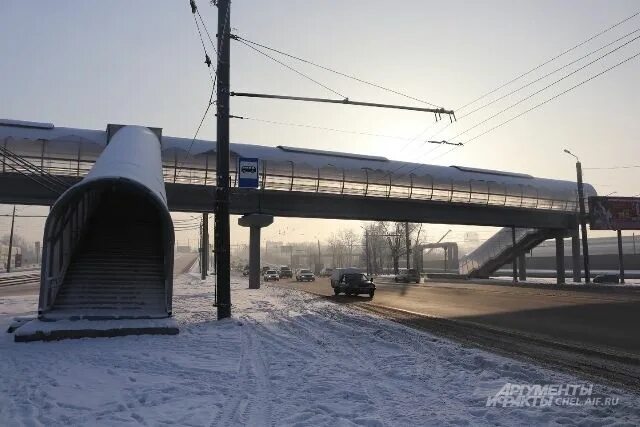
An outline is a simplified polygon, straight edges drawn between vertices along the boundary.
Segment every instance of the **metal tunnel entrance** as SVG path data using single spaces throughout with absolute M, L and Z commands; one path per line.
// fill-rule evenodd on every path
M 56 202 L 48 216 L 45 228 L 39 309 L 39 318 L 45 320 L 72 319 L 112 319 L 161 318 L 171 316 L 174 230 L 166 203 L 158 138 L 146 128 L 126 126 L 116 133 L 86 178 L 63 194 Z

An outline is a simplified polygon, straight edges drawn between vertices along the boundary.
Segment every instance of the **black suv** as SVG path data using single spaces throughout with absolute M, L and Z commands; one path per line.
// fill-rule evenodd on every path
M 341 276 L 339 281 L 334 285 L 334 294 L 338 295 L 343 292 L 347 295 L 351 296 L 352 295 L 367 294 L 372 298 L 374 295 L 376 287 L 375 286 L 372 279 L 368 278 L 364 273 L 346 273 Z

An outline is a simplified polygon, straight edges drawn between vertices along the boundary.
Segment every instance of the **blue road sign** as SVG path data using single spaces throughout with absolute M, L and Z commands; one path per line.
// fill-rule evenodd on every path
M 240 157 L 238 160 L 238 186 L 241 188 L 257 188 L 259 180 L 258 179 L 258 158 L 244 158 Z

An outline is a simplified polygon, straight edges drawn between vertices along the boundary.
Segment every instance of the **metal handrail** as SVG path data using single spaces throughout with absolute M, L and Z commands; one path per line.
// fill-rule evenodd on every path
M 374 181 L 369 171 L 365 169 L 363 179 L 347 179 L 345 169 L 340 167 L 342 177 L 322 176 L 322 168 L 307 169 L 308 175 L 296 176 L 296 167 L 291 161 L 291 173 L 268 172 L 267 161 L 261 161 L 261 189 L 273 189 L 283 191 L 303 191 L 342 194 L 349 188 L 349 194 L 371 197 L 382 197 L 393 198 L 392 194 L 401 194 L 411 200 L 429 200 L 470 204 L 479 204 L 487 206 L 506 206 L 542 210 L 575 212 L 578 206 L 573 199 L 546 197 L 540 197 L 540 191 L 536 189 L 535 196 L 527 194 L 521 184 L 519 194 L 510 195 L 508 185 L 499 185 L 495 189 L 490 182 L 474 191 L 473 181 L 469 180 L 467 189 L 463 189 L 465 184 L 450 180 L 443 186 L 436 186 L 434 178 L 428 174 L 429 183 L 420 184 L 415 175 L 402 176 L 403 182 L 394 183 L 392 175 L 386 183 Z M 180 183 L 209 184 L 208 178 L 216 169 L 210 169 L 206 158 L 204 168 L 178 166 L 174 158 L 174 162 L 163 162 L 163 174 L 166 181 Z M 53 175 L 84 176 L 91 168 L 94 162 L 86 160 L 78 162 L 78 158 L 45 158 L 30 156 L 22 157 L 42 162 L 44 171 Z M 286 184 L 274 184 L 274 180 L 283 180 Z M 232 186 L 238 186 L 236 173 Z M 304 182 L 296 186 L 296 179 Z M 502 196 L 500 201 L 492 196 Z M 10 159 L 4 159 L 3 163 L 9 163 Z M 327 184 L 335 183 L 336 187 L 322 184 Z

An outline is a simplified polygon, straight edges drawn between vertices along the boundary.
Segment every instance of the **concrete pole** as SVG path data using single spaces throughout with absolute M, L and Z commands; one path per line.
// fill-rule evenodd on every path
M 518 258 L 519 281 L 525 281 L 527 280 L 526 265 L 526 254 L 522 253 Z
M 8 254 L 6 270 L 8 274 L 11 270 L 11 266 L 12 250 L 14 232 L 15 214 L 15 213 L 16 208 L 14 204 L 13 209 L 11 225 L 9 243 Z
M 572 232 L 571 236 L 572 254 L 572 259 L 573 281 L 576 283 L 580 283 L 582 274 L 581 273 L 581 260 L 579 231 L 576 227 Z
M 576 167 L 578 183 L 579 208 L 580 218 L 580 223 L 583 247 L 584 267 L 584 271 L 585 283 L 590 283 L 590 267 L 589 258 L 588 239 L 586 223 L 586 210 L 585 205 L 583 184 L 581 163 L 577 160 Z
M 207 277 L 209 265 L 209 247 L 208 224 L 208 214 L 203 212 L 202 217 L 202 243 L 201 241 L 202 255 L 201 253 L 202 258 L 201 267 L 202 267 L 201 274 L 201 279 L 203 280 Z
M 512 263 L 512 281 L 515 283 L 519 282 L 518 281 L 518 273 L 517 258 L 514 254 L 514 257 Z M 515 252 L 516 242 L 516 228 L 512 226 L 512 248 Z
M 620 275 L 620 283 L 623 284 L 625 283 L 625 274 L 624 267 L 623 254 L 623 250 L 622 239 L 621 230 L 617 230 L 618 246 L 619 267 Z
M 562 235 L 558 235 L 555 239 L 556 245 L 556 268 L 557 284 L 565 284 L 565 275 L 564 252 L 564 239 Z
M 260 233 L 261 227 L 255 226 L 250 227 L 250 238 L 249 261 L 250 270 L 249 273 L 249 289 L 260 289 Z

